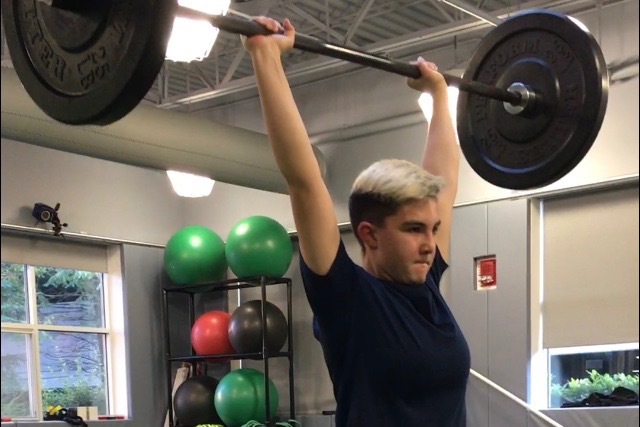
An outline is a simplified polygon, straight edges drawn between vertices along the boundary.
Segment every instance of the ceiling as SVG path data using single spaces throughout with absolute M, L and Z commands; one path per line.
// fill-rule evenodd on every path
M 315 36 L 327 42 L 399 60 L 443 48 L 455 49 L 458 44 L 479 39 L 479 35 L 509 15 L 519 10 L 533 8 L 550 8 L 570 15 L 624 0 L 297 0 L 291 1 L 269 0 L 234 0 L 231 5 L 231 13 L 246 16 L 264 15 L 279 19 L 290 18 L 299 33 Z M 152 88 L 143 101 L 163 108 L 197 112 L 256 96 L 251 62 L 237 35 L 221 32 L 209 57 L 200 62 L 182 63 L 166 61 Z M 284 57 L 284 65 L 292 86 L 329 78 L 357 68 L 354 64 L 294 49 Z M 2 65 L 10 66 L 3 33 Z M 466 58 L 462 57 L 458 67 L 464 68 Z
M 233 1 L 231 9 L 245 15 L 264 15 L 279 19 L 289 18 L 298 32 L 315 36 L 327 42 L 400 60 L 445 47 L 452 48 L 469 40 L 479 40 L 479 32 L 486 31 L 503 18 L 519 10 L 533 8 L 549 8 L 572 14 L 614 3 L 619 0 L 341 0 L 300 0 L 290 1 L 268 0 Z M 166 62 L 163 70 L 146 100 L 162 107 L 201 111 L 256 96 L 251 61 L 236 34 L 220 33 L 210 56 L 201 62 L 185 63 Z M 285 69 L 293 86 L 336 76 L 358 67 L 339 60 L 293 49 L 284 59 Z M 466 58 L 461 57 L 459 67 L 464 68 Z

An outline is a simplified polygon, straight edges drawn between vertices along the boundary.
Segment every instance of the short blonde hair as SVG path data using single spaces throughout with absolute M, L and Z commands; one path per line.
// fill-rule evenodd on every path
M 410 200 L 418 200 L 427 197 L 436 197 L 439 193 L 444 184 L 442 178 L 431 174 L 421 167 L 406 160 L 394 159 L 384 159 L 373 164 L 359 174 L 352 187 L 351 194 L 358 193 L 372 193 L 394 201 L 400 203 Z
M 427 198 L 436 198 L 444 185 L 444 181 L 441 177 L 431 174 L 419 166 L 406 160 L 394 159 L 384 159 L 373 164 L 360 173 L 353 184 L 349 200 L 349 211 L 352 228 L 356 238 L 360 241 L 357 235 L 357 227 L 363 221 L 367 221 L 379 226 L 383 224 L 386 217 L 394 214 L 402 204 Z

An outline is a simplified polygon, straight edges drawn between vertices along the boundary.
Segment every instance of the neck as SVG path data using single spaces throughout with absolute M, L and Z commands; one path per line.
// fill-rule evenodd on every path
M 373 276 L 381 279 L 389 281 L 393 281 L 393 278 L 388 275 L 386 271 L 382 268 L 377 265 L 373 262 L 371 254 L 367 254 L 366 251 L 362 256 L 362 265 L 363 269 Z

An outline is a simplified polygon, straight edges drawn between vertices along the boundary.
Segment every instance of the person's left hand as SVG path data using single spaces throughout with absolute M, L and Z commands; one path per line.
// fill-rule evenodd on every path
M 274 33 L 274 34 L 266 36 L 262 35 L 258 35 L 250 37 L 241 37 L 243 44 L 249 53 L 252 54 L 257 50 L 261 48 L 275 47 L 282 53 L 292 48 L 295 36 L 295 29 L 289 20 L 285 19 L 282 24 L 271 18 L 263 16 L 258 16 L 253 18 L 255 21 Z
M 420 71 L 422 77 L 415 79 L 411 78 L 407 78 L 407 83 L 409 87 L 421 92 L 427 92 L 432 94 L 436 91 L 442 90 L 446 90 L 447 84 L 442 74 L 438 72 L 438 68 L 434 63 L 426 61 L 422 57 L 418 57 L 417 60 L 411 62 L 412 65 L 416 65 Z

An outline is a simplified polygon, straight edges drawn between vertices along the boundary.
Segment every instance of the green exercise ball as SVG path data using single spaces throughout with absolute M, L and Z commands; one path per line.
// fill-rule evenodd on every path
M 207 227 L 196 225 L 191 225 L 182 228 L 172 235 L 165 247 L 164 258 L 164 267 L 171 280 L 176 284 L 185 285 L 222 280 L 226 277 L 227 263 L 225 257 L 225 244 L 221 237 Z
M 266 403 L 264 382 L 265 378 L 263 373 L 257 370 L 248 368 L 232 370 L 221 379 L 216 389 L 214 400 L 214 405 L 218 415 L 227 427 L 239 427 L 251 420 L 262 423 L 266 422 Z M 273 420 L 278 408 L 279 398 L 275 384 L 269 379 L 270 414 Z
M 234 225 L 228 234 L 225 248 L 226 258 L 230 268 L 237 277 L 268 276 L 282 277 L 289 268 L 293 254 L 293 245 L 287 231 L 280 223 L 273 219 L 265 216 L 251 216 L 241 220 Z

